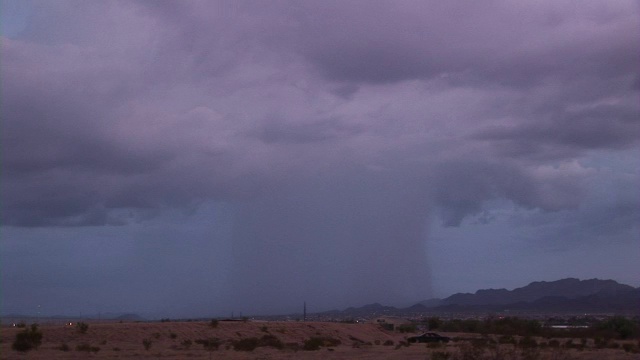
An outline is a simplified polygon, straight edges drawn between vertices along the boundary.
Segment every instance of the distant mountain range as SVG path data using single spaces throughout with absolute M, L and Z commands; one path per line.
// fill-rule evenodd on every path
M 507 311 L 514 315 L 521 313 L 562 313 L 566 314 L 597 313 L 609 313 L 627 315 L 640 315 L 640 289 L 611 280 L 601 280 L 597 279 L 583 280 L 569 278 L 561 280 L 533 282 L 525 286 L 511 290 L 501 289 L 484 289 L 471 293 L 458 293 L 443 299 L 431 299 L 422 301 L 405 308 L 398 308 L 375 303 L 357 307 L 351 307 L 344 310 L 334 310 L 314 314 L 322 318 L 345 319 L 371 318 L 384 315 L 403 316 L 415 315 L 422 316 L 436 316 L 440 314 L 483 313 L 499 313 Z M 81 318 L 106 319 L 128 321 L 145 321 L 138 314 L 117 313 L 98 314 Z M 11 319 L 31 319 L 37 317 L 22 315 L 4 315 L 2 320 Z M 47 319 L 70 319 L 75 317 L 63 316 L 52 316 Z
M 526 286 L 512 290 L 498 289 L 478 290 L 475 294 L 465 293 L 458 293 L 444 299 L 439 305 L 452 305 L 467 306 L 490 305 L 502 305 L 526 302 L 534 302 L 547 297 L 573 299 L 590 296 L 598 294 L 601 297 L 616 297 L 627 293 L 636 289 L 628 285 L 621 284 L 613 280 L 601 280 L 595 279 L 585 280 L 581 280 L 573 278 L 569 278 L 560 280 L 548 282 L 543 281 L 539 282 L 533 282 Z M 429 304 L 434 305 L 433 301 L 422 302 L 425 306 Z
M 423 301 L 406 308 L 398 308 L 376 304 L 371 304 L 358 308 L 349 308 L 343 311 L 331 311 L 324 314 L 346 317 L 356 317 L 376 315 L 400 315 L 412 313 L 490 312 L 512 311 L 517 312 L 582 313 L 599 313 L 640 314 L 640 289 L 611 280 L 601 280 L 597 279 L 583 280 L 568 278 L 549 282 L 533 282 L 526 286 L 512 290 L 500 289 L 487 289 L 479 290 L 474 293 L 458 293 L 443 299 L 432 299 Z
M 84 319 L 116 320 L 129 322 L 134 321 L 143 321 L 147 320 L 137 314 L 129 313 L 103 313 L 99 314 L 90 314 L 82 316 L 57 315 L 51 316 L 42 316 L 19 314 L 9 314 L 0 316 L 3 319 L 11 319 L 17 321 L 23 320 L 28 321 L 39 319 L 58 320 L 72 320 L 76 321 Z

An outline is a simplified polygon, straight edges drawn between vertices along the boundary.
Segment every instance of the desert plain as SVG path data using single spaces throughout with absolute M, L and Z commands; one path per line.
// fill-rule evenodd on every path
M 471 350 L 473 339 L 481 338 L 478 334 L 440 333 L 453 339 L 448 344 L 406 344 L 407 337 L 414 335 L 386 330 L 374 323 L 356 324 L 325 322 L 294 322 L 220 321 L 214 326 L 209 322 L 120 322 L 96 323 L 86 322 L 89 326 L 85 333 L 81 333 L 76 326 L 67 324 L 47 325 L 40 326 L 43 335 L 41 345 L 35 350 L 20 352 L 11 349 L 17 333 L 24 330 L 16 327 L 2 327 L 0 337 L 0 359 L 201 359 L 422 359 L 452 359 L 469 360 L 474 356 Z M 510 344 L 501 344 L 498 349 L 488 347 L 475 354 L 478 359 L 547 359 L 551 360 L 578 359 L 618 359 L 623 360 L 640 359 L 639 354 L 611 348 L 599 349 L 587 345 L 584 349 L 541 347 L 526 353 Z M 318 339 L 319 348 L 315 350 L 305 350 L 305 344 L 312 338 Z M 260 344 L 252 350 L 238 350 L 238 343 L 252 347 L 252 339 Z M 207 339 L 216 339 L 217 348 L 205 346 Z M 638 339 L 625 341 L 637 347 Z M 559 338 L 560 343 L 565 344 L 568 339 Z M 551 340 L 540 338 L 539 343 Z

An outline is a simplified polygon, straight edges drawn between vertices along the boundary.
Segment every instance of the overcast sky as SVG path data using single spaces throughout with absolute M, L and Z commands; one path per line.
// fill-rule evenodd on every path
M 640 287 L 640 10 L 638 1 L 15 1 L 3 0 L 1 68 L 2 162 L 1 313 L 83 314 L 125 311 L 160 317 L 300 312 L 305 300 L 311 312 L 374 303 L 406 306 L 425 299 L 485 288 L 515 288 L 537 280 L 555 280 L 567 277 L 612 279 Z

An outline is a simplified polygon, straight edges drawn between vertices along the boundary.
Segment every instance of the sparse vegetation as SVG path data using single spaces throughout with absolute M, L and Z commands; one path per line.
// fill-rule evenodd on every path
M 219 320 L 216 319 L 212 319 L 209 324 L 210 327 L 213 328 L 217 328 L 219 324 Z
M 573 360 L 585 356 L 615 359 L 632 358 L 640 353 L 640 342 L 635 338 L 622 339 L 630 328 L 632 335 L 637 319 L 622 320 L 614 318 L 600 320 L 589 328 L 570 328 L 556 329 L 516 326 L 512 324 L 526 324 L 515 318 L 503 323 L 502 319 L 492 318 L 488 320 L 461 321 L 456 324 L 469 324 L 473 321 L 481 331 L 493 328 L 514 334 L 459 334 L 446 344 L 435 343 L 413 344 L 410 348 L 402 350 L 410 344 L 400 339 L 412 336 L 383 331 L 374 324 L 352 325 L 333 323 L 255 323 L 243 324 L 239 322 L 222 324 L 224 330 L 210 331 L 209 320 L 204 322 L 160 324 L 148 323 L 119 325 L 119 323 L 94 325 L 86 335 L 72 334 L 78 332 L 77 324 L 49 325 L 45 328 L 35 327 L 35 333 L 45 334 L 46 339 L 41 339 L 30 345 L 29 350 L 38 348 L 37 358 L 76 357 L 94 357 L 101 348 L 106 349 L 104 356 L 118 357 L 115 352 L 120 351 L 129 357 L 132 351 L 135 357 L 165 357 L 186 358 L 206 355 L 203 349 L 209 351 L 209 357 L 215 357 L 218 350 L 221 357 L 228 357 L 230 352 L 239 351 L 251 352 L 261 347 L 269 347 L 290 353 L 281 356 L 293 356 L 293 352 L 298 350 L 319 351 L 315 356 L 332 356 L 327 352 L 334 350 L 341 354 L 351 352 L 357 358 L 358 352 L 377 353 L 373 358 L 414 357 L 417 353 L 422 359 L 475 360 Z M 18 337 L 23 344 L 29 336 L 23 334 L 34 332 L 32 325 L 21 329 L 7 329 L 11 337 L 5 336 L 4 348 L 28 352 L 18 345 Z M 119 336 L 110 336 L 118 329 L 140 335 L 123 339 Z M 446 328 L 450 320 L 432 319 L 426 320 Z M 539 335 L 522 335 L 513 329 L 526 333 L 539 331 Z M 237 355 L 259 357 L 267 354 L 257 351 L 255 355 Z M 59 330 L 62 336 L 50 336 Z M 188 334 L 200 334 L 190 339 Z M 11 344 L 15 335 L 17 344 Z M 139 347 L 141 342 L 147 353 Z M 400 352 L 393 352 L 394 347 Z M 129 345 L 133 339 L 134 346 Z M 192 347 L 194 341 L 198 346 Z
M 515 345 L 517 342 L 517 340 L 511 335 L 503 335 L 498 338 L 498 343 L 501 344 L 511 344 Z
M 621 316 L 616 316 L 599 323 L 594 327 L 606 338 L 628 339 L 640 336 L 640 327 L 638 323 Z
M 460 353 L 459 354 L 459 360 L 476 360 L 481 359 L 484 353 L 484 348 L 475 343 L 475 345 L 471 343 L 465 342 L 460 345 L 459 348 Z
M 37 349 L 41 345 L 43 334 L 38 328 L 38 324 L 33 324 L 29 327 L 25 327 L 24 330 L 16 334 L 16 338 L 12 345 L 12 349 L 21 352 L 26 352 L 33 349 Z
M 150 350 L 151 347 L 153 343 L 150 339 L 146 339 L 146 338 L 142 340 L 142 343 L 146 351 Z
M 538 345 L 537 341 L 533 338 L 529 336 L 525 336 L 518 342 L 518 346 L 521 348 L 525 349 L 532 348 L 536 348 Z
M 265 335 L 260 338 L 258 346 L 260 347 L 264 346 L 266 347 L 270 347 L 278 349 L 283 349 L 284 345 L 280 339 L 275 336 L 271 335 Z
M 188 349 L 192 344 L 192 340 L 188 339 L 186 339 L 182 341 L 181 344 L 184 348 Z
M 89 345 L 91 344 L 85 343 L 81 343 L 83 344 L 78 344 L 76 347 L 76 351 L 78 351 L 91 352 L 96 353 L 100 351 L 100 347 L 94 346 Z
M 308 351 L 312 351 L 319 350 L 322 345 L 323 347 L 323 342 L 321 339 L 317 338 L 310 338 L 304 342 L 303 349 Z
M 221 343 L 220 339 L 216 338 L 209 338 L 207 339 L 198 339 L 195 341 L 198 345 L 199 344 L 203 345 L 204 349 L 208 351 L 209 353 L 209 358 L 211 359 L 212 352 L 218 349 L 221 344 Z
M 433 360 L 446 360 L 450 358 L 451 357 L 451 353 L 448 352 L 436 351 L 432 353 L 430 359 Z
M 203 345 L 203 347 L 207 350 L 211 351 L 212 350 L 217 350 L 221 344 L 221 341 L 217 338 L 209 338 L 205 339 L 199 339 L 195 340 L 195 343 L 198 344 Z
M 629 343 L 623 343 L 622 346 L 623 350 L 628 353 L 634 353 L 634 354 L 639 352 L 637 346 L 633 344 Z
M 239 351 L 253 351 L 258 345 L 258 338 L 254 337 L 250 337 L 252 338 L 245 338 L 238 340 L 233 343 L 233 346 L 234 350 Z
M 418 330 L 417 329 L 415 324 L 404 324 L 398 326 L 397 329 L 400 333 L 414 333 Z
M 77 332 L 83 334 L 87 333 L 89 326 L 87 323 L 82 322 L 78 322 L 76 325 Z
M 312 337 L 304 342 L 303 349 L 309 351 L 318 350 L 322 347 L 334 347 L 340 345 L 341 341 L 339 339 L 328 337 Z

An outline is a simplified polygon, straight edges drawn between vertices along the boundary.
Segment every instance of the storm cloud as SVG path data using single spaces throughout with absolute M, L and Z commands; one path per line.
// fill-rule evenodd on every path
M 498 222 L 527 233 L 541 222 L 547 224 L 544 244 L 571 242 L 576 237 L 591 245 L 613 240 L 637 244 L 639 164 L 634 159 L 640 139 L 640 33 L 640 9 L 635 1 L 542 2 L 304 1 L 261 2 L 245 1 L 108 1 L 3 2 L 3 17 L 17 16 L 24 21 L 2 21 L 2 223 L 11 242 L 29 243 L 33 233 L 52 228 L 67 234 L 101 228 L 123 235 L 177 213 L 190 218 L 213 206 L 229 214 L 200 219 L 215 236 L 197 246 L 222 253 L 219 304 L 225 310 L 235 305 L 256 311 L 288 311 L 309 297 L 326 307 L 356 305 L 362 301 L 408 302 L 432 296 L 432 270 L 427 258 L 430 226 L 468 228 L 469 224 Z M 187 234 L 166 241 L 168 252 L 185 245 Z M 12 279 L 4 285 L 20 293 L 22 287 Z M 194 237 L 207 239 L 206 230 Z M 597 231 L 586 230 L 597 221 Z

